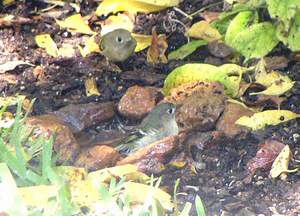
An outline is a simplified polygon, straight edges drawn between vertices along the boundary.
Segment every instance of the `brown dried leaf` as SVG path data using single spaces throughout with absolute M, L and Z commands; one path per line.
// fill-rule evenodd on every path
M 86 93 L 87 97 L 94 95 L 99 96 L 101 95 L 97 87 L 97 84 L 95 78 L 91 77 L 85 80 L 85 85 Z
M 161 63 L 167 63 L 168 61 L 166 56 L 165 53 L 168 47 L 168 44 L 166 40 L 166 36 L 158 36 L 154 27 L 152 30 L 152 39 L 151 44 L 148 50 L 147 55 L 147 62 L 154 64 Z
M 0 19 L 0 27 L 6 27 L 20 25 L 25 24 L 29 24 L 34 22 L 34 19 L 27 18 L 19 16 L 15 17 L 17 16 L 11 15 L 7 15 L 1 18 Z
M 45 72 L 43 67 L 41 66 L 36 66 L 33 71 L 33 74 L 35 77 L 36 78 L 39 80 L 43 79 L 45 76 Z

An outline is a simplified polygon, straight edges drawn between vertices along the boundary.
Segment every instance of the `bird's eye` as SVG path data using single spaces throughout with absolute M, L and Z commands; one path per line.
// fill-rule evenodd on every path
M 122 43 L 123 42 L 123 38 L 119 36 L 117 38 L 116 36 L 116 40 L 118 43 Z
M 175 108 L 170 108 L 168 109 L 167 110 L 168 115 L 169 114 L 173 114 L 175 112 Z

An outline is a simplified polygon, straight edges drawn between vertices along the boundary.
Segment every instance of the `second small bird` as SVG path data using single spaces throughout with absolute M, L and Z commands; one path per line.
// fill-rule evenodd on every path
M 133 54 L 137 44 L 136 40 L 132 37 L 130 32 L 124 29 L 117 29 L 113 31 L 106 34 L 102 36 L 99 47 L 102 54 L 107 57 L 110 61 L 116 62 L 120 62 L 124 61 L 128 58 Z
M 139 149 L 154 142 L 162 139 L 169 136 L 177 135 L 179 130 L 175 118 L 175 112 L 176 108 L 174 104 L 170 103 L 162 103 L 155 107 L 143 120 L 136 130 L 124 140 L 120 144 L 116 149 L 125 154 L 129 154 L 134 152 Z

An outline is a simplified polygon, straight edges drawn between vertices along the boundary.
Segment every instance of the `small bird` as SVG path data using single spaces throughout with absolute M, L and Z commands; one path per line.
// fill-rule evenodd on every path
M 129 31 L 124 29 L 117 29 L 115 30 L 110 32 L 106 34 L 101 38 L 100 45 L 99 45 L 101 53 L 105 56 L 110 60 L 114 62 L 120 62 L 124 61 L 133 54 L 137 44 L 136 40 L 134 39 Z
M 162 103 L 157 106 L 146 116 L 138 127 L 126 138 L 122 141 L 120 145 L 115 148 L 120 151 L 120 152 L 127 155 L 134 152 L 143 147 L 154 142 L 162 139 L 169 136 L 177 135 L 179 131 L 178 126 L 175 119 L 175 112 L 176 108 L 174 104 L 170 103 Z

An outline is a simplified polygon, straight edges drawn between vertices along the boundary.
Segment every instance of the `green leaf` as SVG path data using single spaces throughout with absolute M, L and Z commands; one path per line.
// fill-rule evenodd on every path
M 167 95 L 169 94 L 171 89 L 179 86 L 186 83 L 198 81 L 204 81 L 211 82 L 216 81 L 221 83 L 225 86 L 225 90 L 227 94 L 233 97 L 237 95 L 241 78 L 241 74 L 249 70 L 248 68 L 244 68 L 234 64 L 226 64 L 219 67 L 207 64 L 200 64 L 194 63 L 192 64 L 186 64 L 179 67 L 175 69 L 169 74 L 165 80 L 163 90 L 164 94 Z
M 226 44 L 233 47 L 234 49 L 234 42 L 238 34 L 247 28 L 251 22 L 252 19 L 254 15 L 255 14 L 251 11 L 243 11 L 245 12 L 240 12 L 230 23 L 226 32 L 225 39 Z
M 197 215 L 200 216 L 206 216 L 205 209 L 205 208 L 201 199 L 198 195 L 197 195 L 195 199 L 195 203 Z
M 295 18 L 291 27 L 291 29 L 289 33 L 288 42 L 288 47 L 293 51 L 300 51 L 300 42 L 299 44 L 300 38 L 300 14 L 299 11 Z
M 203 40 L 194 40 L 184 45 L 178 49 L 172 52 L 168 55 L 168 59 L 170 60 L 175 59 L 183 59 L 185 58 L 194 52 L 195 50 L 201 46 L 207 45 L 207 42 Z
M 246 4 L 240 3 L 242 4 L 237 3 L 236 5 L 235 3 L 232 9 L 233 10 L 223 12 L 219 15 L 219 19 L 223 19 L 225 18 L 232 17 L 234 15 L 239 14 L 237 13 L 245 11 L 249 11 L 253 8 L 250 7 Z
M 225 34 L 230 23 L 236 14 L 243 11 L 249 11 L 253 8 L 251 7 L 250 7 L 246 4 L 234 4 L 233 9 L 229 11 L 222 12 L 219 16 L 219 18 L 211 23 L 211 26 L 215 28 L 223 35 Z
M 259 58 L 264 56 L 268 54 L 278 43 L 279 42 L 276 36 L 276 29 L 274 25 L 268 22 L 262 22 L 264 23 L 255 24 L 251 26 L 247 29 L 237 34 L 231 46 L 241 53 L 244 56 L 248 59 L 253 58 Z
M 231 22 L 227 30 L 225 37 L 225 42 L 230 46 L 239 52 L 248 59 L 253 58 L 259 58 L 264 56 L 270 52 L 277 44 L 279 42 L 276 36 L 276 27 L 269 22 L 257 23 L 257 14 L 251 11 L 245 11 L 239 13 Z M 255 23 L 251 25 L 251 23 Z
M 299 14 L 300 2 L 299 0 L 266 0 L 268 8 L 269 13 L 272 18 L 275 18 L 281 20 L 284 24 L 286 32 L 289 28 L 290 27 L 290 23 L 297 13 L 297 10 Z

